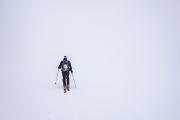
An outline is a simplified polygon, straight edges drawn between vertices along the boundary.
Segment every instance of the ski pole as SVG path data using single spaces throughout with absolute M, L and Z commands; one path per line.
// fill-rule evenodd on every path
M 57 80 L 59 69 L 58 69 L 56 77 L 56 82 L 54 83 L 56 86 Z
M 73 73 L 71 73 L 72 75 L 75 87 L 76 88 L 77 88 L 76 85 Z

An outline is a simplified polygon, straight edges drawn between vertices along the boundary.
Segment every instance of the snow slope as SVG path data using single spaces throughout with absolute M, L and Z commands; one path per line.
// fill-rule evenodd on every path
M 124 1 L 120 0 L 90 0 L 86 1 L 80 0 L 70 0 L 66 1 L 60 0 L 28 0 L 24 1 L 18 0 L 0 0 L 0 78 L 1 82 L 0 87 L 0 119 L 3 120 L 121 120 L 180 120 L 180 97 L 179 93 L 180 77 L 179 70 L 180 72 L 180 33 L 180 2 L 176 0 L 167 0 L 163 1 L 159 0 L 137 0 L 139 1 L 128 0 Z M 59 73 L 58 81 L 58 85 L 54 85 L 57 71 L 57 67 L 64 55 L 68 56 L 72 63 L 75 78 L 78 89 L 75 88 L 71 77 L 71 91 L 66 94 L 62 91 L 61 73 Z

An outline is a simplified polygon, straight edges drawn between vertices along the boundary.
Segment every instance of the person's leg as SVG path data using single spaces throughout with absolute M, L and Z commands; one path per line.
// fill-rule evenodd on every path
M 69 73 L 68 71 L 66 75 L 67 79 L 67 90 L 69 91 L 70 90 L 69 87 Z
M 64 92 L 66 92 L 66 74 L 67 73 L 63 72 L 62 71 L 63 81 Z

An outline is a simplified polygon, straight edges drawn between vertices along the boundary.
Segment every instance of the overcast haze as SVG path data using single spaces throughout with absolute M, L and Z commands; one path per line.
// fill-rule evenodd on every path
M 180 120 L 180 87 L 180 9 L 180 2 L 177 0 L 78 0 L 0 0 L 0 107 L 0 119 L 3 120 Z M 58 84 L 54 85 L 56 78 L 57 68 L 64 55 L 71 61 L 77 86 L 77 90 L 74 86 L 72 76 L 70 76 L 71 91 L 65 94 L 63 93 L 61 73 L 59 71 Z

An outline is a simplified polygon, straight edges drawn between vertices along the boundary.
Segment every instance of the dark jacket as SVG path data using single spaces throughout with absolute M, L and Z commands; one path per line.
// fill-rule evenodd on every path
M 64 61 L 68 62 L 69 67 L 69 71 L 73 72 L 72 68 L 71 63 L 68 59 L 67 61 L 67 58 L 65 58 L 60 62 L 60 66 L 59 64 L 58 69 L 61 69 L 62 72 L 62 66 L 64 62 Z

